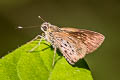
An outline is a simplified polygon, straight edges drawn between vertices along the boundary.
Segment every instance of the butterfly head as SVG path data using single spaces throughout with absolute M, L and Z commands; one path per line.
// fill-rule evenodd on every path
M 59 27 L 49 24 L 51 23 L 45 22 L 41 25 L 41 30 L 44 32 L 54 32 L 59 31 Z

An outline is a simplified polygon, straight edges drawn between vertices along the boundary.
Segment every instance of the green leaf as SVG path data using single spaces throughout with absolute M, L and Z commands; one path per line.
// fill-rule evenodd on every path
M 42 41 L 39 47 L 38 47 L 32 52 L 28 52 L 37 45 L 38 45 L 39 40 L 35 40 L 35 41 L 30 42 L 20 47 L 14 51 L 5 56 L 4 58 L 0 59 L 0 80 L 93 80 L 90 69 L 89 68 L 87 64 L 84 59 L 80 60 L 74 65 L 70 65 L 65 59 L 59 51 L 58 50 L 55 59 L 55 64 L 56 65 L 52 66 L 54 51 L 54 50 L 51 45 L 47 42 L 46 41 Z

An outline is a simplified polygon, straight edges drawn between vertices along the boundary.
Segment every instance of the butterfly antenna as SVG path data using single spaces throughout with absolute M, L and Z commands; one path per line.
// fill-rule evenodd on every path
M 25 27 L 19 26 L 15 29 L 19 29 L 28 28 L 35 28 L 39 26 L 37 26 Z M 40 16 L 37 17 L 42 20 L 44 22 L 46 21 Z
M 19 26 L 15 29 L 19 29 L 30 28 L 38 28 L 38 26 L 37 26 L 25 27 Z
M 22 29 L 23 27 L 22 26 L 18 26 L 17 29 Z
M 44 22 L 46 21 L 40 16 L 37 17 L 42 20 Z

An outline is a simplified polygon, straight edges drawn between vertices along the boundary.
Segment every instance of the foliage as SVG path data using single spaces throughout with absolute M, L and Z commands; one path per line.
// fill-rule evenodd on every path
M 54 68 L 52 65 L 54 50 L 50 44 L 45 41 L 42 41 L 39 47 L 36 48 L 33 52 L 29 52 L 32 48 L 38 44 L 39 40 L 35 40 L 35 41 L 30 42 L 20 47 L 14 51 L 5 56 L 4 58 L 0 59 L 0 80 L 93 80 L 92 76 L 87 64 L 84 60 L 85 59 L 80 60 L 74 65 L 70 65 L 65 59 L 59 51 L 58 50 L 55 59 L 55 63 Z

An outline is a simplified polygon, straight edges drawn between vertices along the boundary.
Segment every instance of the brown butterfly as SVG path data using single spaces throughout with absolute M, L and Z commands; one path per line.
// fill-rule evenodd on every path
M 56 50 L 57 49 L 61 50 L 60 51 L 70 64 L 74 64 L 80 59 L 84 58 L 86 54 L 88 54 L 92 52 L 98 48 L 102 43 L 103 42 L 105 37 L 101 34 L 97 32 L 92 31 L 83 29 L 71 28 L 60 28 L 47 22 L 45 22 L 41 25 L 41 29 L 44 33 L 44 36 L 37 35 L 39 36 L 36 37 L 42 37 L 52 45 L 54 49 L 54 56 L 55 58 Z M 54 57 L 53 59 L 53 66 L 54 64 Z M 36 48 L 34 48 L 30 51 L 32 51 Z

